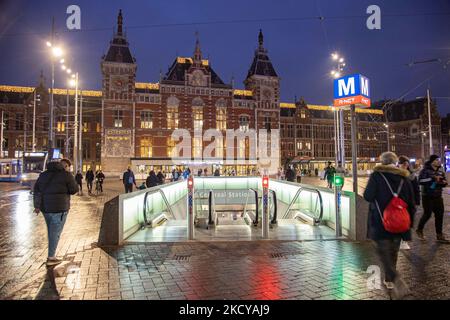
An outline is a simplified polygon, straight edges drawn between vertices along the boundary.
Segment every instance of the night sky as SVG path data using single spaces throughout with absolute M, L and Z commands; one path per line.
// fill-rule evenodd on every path
M 310 104 L 330 104 L 332 100 L 332 80 L 329 73 L 333 66 L 330 55 L 335 50 L 345 56 L 347 63 L 345 73 L 362 73 L 371 80 L 372 100 L 399 98 L 408 91 L 405 100 L 425 95 L 428 84 L 433 96 L 449 98 L 437 98 L 440 114 L 450 113 L 450 63 L 446 70 L 442 67 L 450 58 L 450 0 L 391 0 L 387 1 L 345 0 L 278 1 L 268 0 L 213 1 L 209 0 L 163 0 L 103 1 L 71 0 L 48 1 L 0 0 L 0 84 L 33 86 L 37 83 L 41 69 L 49 80 L 50 66 L 46 41 L 50 38 L 51 19 L 54 15 L 60 40 L 69 53 L 66 57 L 73 69 L 79 71 L 83 89 L 101 89 L 100 58 L 105 54 L 112 36 L 119 8 L 123 9 L 124 23 L 132 53 L 136 57 L 138 65 L 137 82 L 158 82 L 160 70 L 165 73 L 176 56 L 192 56 L 195 42 L 195 32 L 198 31 L 204 58 L 209 58 L 212 66 L 222 79 L 229 83 L 234 75 L 235 87 L 241 88 L 257 46 L 258 31 L 262 27 L 265 38 L 265 46 L 281 80 L 281 96 L 283 102 L 293 102 L 295 96 L 302 97 Z M 72 4 L 80 5 L 82 13 L 81 31 L 70 31 L 65 28 L 66 8 Z M 374 3 L 380 6 L 382 15 L 381 30 L 368 30 L 366 26 L 366 8 Z M 56 87 L 66 87 L 66 77 L 61 70 L 56 70 Z M 442 58 L 442 63 L 436 62 L 406 66 L 412 61 L 421 61 Z M 194 24 L 219 21 L 224 23 Z M 318 20 L 317 16 L 325 16 L 324 21 Z

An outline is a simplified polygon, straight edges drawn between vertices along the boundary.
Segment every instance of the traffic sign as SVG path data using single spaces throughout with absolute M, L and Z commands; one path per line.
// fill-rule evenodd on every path
M 334 178 L 334 183 L 336 187 L 342 187 L 344 183 L 344 177 L 343 177 L 339 175 L 335 175 Z

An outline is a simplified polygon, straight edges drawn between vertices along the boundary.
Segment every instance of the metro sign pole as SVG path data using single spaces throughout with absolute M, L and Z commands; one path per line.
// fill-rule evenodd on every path
M 351 131 L 352 153 L 352 169 L 353 191 L 355 194 L 355 199 L 358 194 L 357 159 L 357 131 L 356 104 L 360 107 L 370 107 L 370 100 L 369 79 L 360 74 L 352 74 L 334 80 L 334 106 L 342 109 L 350 107 L 351 117 Z M 336 235 L 341 237 L 340 212 L 340 196 L 341 186 L 339 186 L 335 183 L 336 227 Z

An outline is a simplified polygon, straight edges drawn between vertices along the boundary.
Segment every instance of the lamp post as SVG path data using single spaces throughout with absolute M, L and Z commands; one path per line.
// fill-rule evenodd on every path
M 336 125 L 340 126 L 337 131 L 339 139 L 338 140 L 338 151 L 339 155 L 337 164 L 340 172 L 345 172 L 345 138 L 344 117 L 344 113 L 341 108 L 336 116 Z M 335 79 L 340 77 L 346 65 L 344 57 L 335 52 L 330 55 L 332 59 L 336 64 L 336 68 L 330 72 L 331 76 L 335 78 Z
M 75 87 L 75 109 L 74 114 L 75 112 L 74 127 L 74 148 L 73 153 L 74 173 L 78 172 L 78 119 L 78 72 L 77 72 L 71 77 L 74 78 L 70 80 L 70 85 Z

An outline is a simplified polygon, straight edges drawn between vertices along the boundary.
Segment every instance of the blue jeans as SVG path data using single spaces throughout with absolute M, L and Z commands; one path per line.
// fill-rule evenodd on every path
M 43 213 L 47 225 L 48 237 L 48 257 L 55 257 L 57 247 L 67 216 L 68 212 L 60 212 L 58 213 Z

